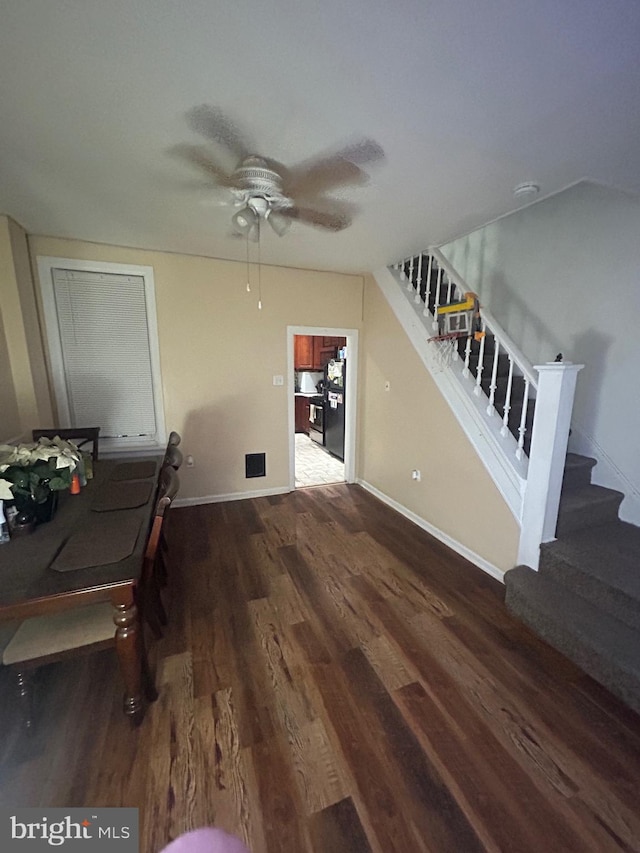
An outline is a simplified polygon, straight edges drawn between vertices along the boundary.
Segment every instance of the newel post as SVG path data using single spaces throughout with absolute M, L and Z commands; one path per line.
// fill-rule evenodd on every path
M 554 540 L 577 377 L 578 373 L 584 366 L 566 362 L 553 362 L 535 366 L 539 376 L 526 487 L 523 502 L 518 562 L 538 570 L 540 543 Z

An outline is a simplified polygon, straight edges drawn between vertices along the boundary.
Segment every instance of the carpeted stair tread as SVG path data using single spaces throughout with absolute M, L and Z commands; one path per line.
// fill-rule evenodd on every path
M 640 528 L 618 521 L 611 524 L 582 530 L 541 546 L 540 574 L 571 588 L 578 594 L 632 627 L 640 629 Z
M 604 487 L 590 484 L 562 492 L 561 496 L 556 536 L 560 537 L 582 528 L 607 524 L 613 522 L 617 519 L 619 506 L 624 497 L 624 493 Z
M 564 472 L 563 485 L 563 489 L 567 490 L 590 484 L 592 469 L 597 464 L 597 460 L 589 457 L 573 453 L 567 453 Z
M 505 574 L 507 608 L 554 647 L 571 659 L 582 669 L 618 696 L 636 711 L 640 711 L 640 633 L 599 609 L 564 586 L 524 566 L 519 566 Z

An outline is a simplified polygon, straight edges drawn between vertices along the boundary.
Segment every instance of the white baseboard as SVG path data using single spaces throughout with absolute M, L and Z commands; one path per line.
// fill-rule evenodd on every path
M 238 500 L 262 497 L 288 493 L 291 490 L 287 487 L 278 487 L 274 488 L 216 495 L 209 495 L 186 498 L 178 498 L 171 504 L 175 507 L 183 507 Z
M 494 565 L 430 523 L 384 493 L 366 481 L 357 478 L 357 483 L 381 501 L 395 510 L 460 555 L 492 577 L 503 583 L 505 572 Z

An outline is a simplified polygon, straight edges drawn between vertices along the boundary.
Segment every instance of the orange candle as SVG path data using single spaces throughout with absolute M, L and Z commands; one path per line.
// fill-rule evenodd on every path
M 70 493 L 76 495 L 74 494 L 79 494 L 81 490 L 80 483 L 79 475 L 73 473 L 70 488 Z

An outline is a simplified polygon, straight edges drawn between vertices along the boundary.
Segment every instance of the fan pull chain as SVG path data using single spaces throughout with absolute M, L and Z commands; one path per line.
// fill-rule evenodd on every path
M 250 279 L 250 273 L 249 250 L 249 237 L 247 231 L 246 240 L 246 276 L 247 280 L 246 287 L 247 292 L 251 292 Z
M 258 230 L 258 310 L 262 310 L 261 287 L 261 260 L 260 221 L 255 224 Z

